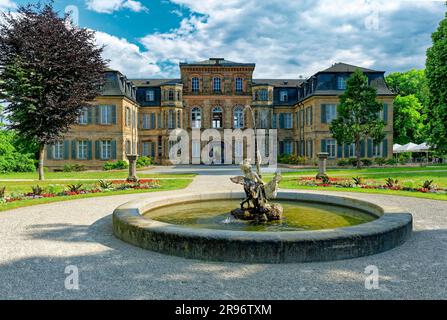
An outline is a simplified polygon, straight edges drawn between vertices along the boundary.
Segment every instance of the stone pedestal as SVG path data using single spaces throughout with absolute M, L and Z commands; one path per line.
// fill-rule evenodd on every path
M 136 161 L 138 157 L 138 155 L 127 155 L 127 159 L 129 160 L 129 175 L 127 179 L 127 181 L 134 182 L 138 182 L 139 179 L 138 178 L 136 172 Z
M 327 161 L 329 154 L 324 152 L 320 153 L 318 153 L 319 163 L 318 162 L 319 168 L 319 172 L 316 177 L 318 179 L 322 179 L 323 177 L 327 177 L 326 170 Z

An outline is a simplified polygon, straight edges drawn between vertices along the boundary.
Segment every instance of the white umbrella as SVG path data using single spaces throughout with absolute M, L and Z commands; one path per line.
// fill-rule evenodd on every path
M 419 145 L 414 148 L 413 152 L 427 152 L 431 150 L 431 148 L 427 143 L 423 143 Z
M 403 146 L 399 144 L 394 144 L 393 147 L 393 153 L 398 153 L 399 148 L 400 148 Z
M 416 151 L 414 151 L 418 145 L 415 144 L 410 142 L 410 143 L 407 144 L 402 146 L 396 150 L 396 153 L 414 152 Z

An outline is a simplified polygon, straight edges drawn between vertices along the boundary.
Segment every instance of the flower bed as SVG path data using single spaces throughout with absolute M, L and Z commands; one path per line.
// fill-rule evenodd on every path
M 0 203 L 9 203 L 17 201 L 59 197 L 66 197 L 82 195 L 128 190 L 143 190 L 160 188 L 160 184 L 158 180 L 152 179 L 142 179 L 137 182 L 130 182 L 123 180 L 118 180 L 107 182 L 101 180 L 94 184 L 86 185 L 81 184 L 73 185 L 67 185 L 63 186 L 63 190 L 58 192 L 51 192 L 37 186 L 32 187 L 33 192 L 20 194 L 21 193 L 13 193 L 6 195 L 5 189 L 0 197 Z
M 372 189 L 393 190 L 414 192 L 429 193 L 447 193 L 447 189 L 439 188 L 431 183 L 434 181 L 428 181 L 424 182 L 422 186 L 416 187 L 406 187 L 399 184 L 398 180 L 394 180 L 390 178 L 386 179 L 386 184 L 377 184 L 377 182 L 373 180 L 363 180 L 362 178 L 358 177 L 350 179 L 348 178 L 333 178 L 317 179 L 314 177 L 300 177 L 294 181 L 299 185 L 305 186 L 324 187 L 351 188 Z

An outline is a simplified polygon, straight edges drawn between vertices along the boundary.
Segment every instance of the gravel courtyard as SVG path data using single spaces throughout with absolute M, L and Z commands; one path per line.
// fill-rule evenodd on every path
M 357 259 L 320 263 L 270 265 L 261 264 L 257 265 L 198 261 L 169 256 L 144 250 L 124 243 L 113 236 L 111 226 L 111 214 L 118 205 L 137 198 L 153 196 L 150 194 L 136 194 L 84 199 L 23 208 L 0 213 L 0 299 L 443 299 L 447 297 L 447 202 L 404 197 L 364 194 L 355 194 L 358 198 L 381 204 L 399 206 L 414 214 L 414 232 L 412 238 L 403 245 L 385 253 Z M 200 174 L 187 189 L 191 190 L 227 190 L 234 188 L 229 181 L 228 173 L 214 176 Z M 380 276 L 379 289 L 365 290 L 365 268 L 370 265 L 378 266 Z M 76 266 L 79 271 L 79 290 L 66 290 L 65 285 L 67 266 Z M 181 191 L 163 192 L 168 197 Z

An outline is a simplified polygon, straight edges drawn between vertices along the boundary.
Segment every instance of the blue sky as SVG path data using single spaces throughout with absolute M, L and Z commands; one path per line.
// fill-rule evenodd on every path
M 224 57 L 228 60 L 257 63 L 255 77 L 296 78 L 301 75 L 308 76 L 337 62 L 344 62 L 387 71 L 403 71 L 413 68 L 423 68 L 425 61 L 425 52 L 432 42 L 430 36 L 444 16 L 446 8 L 443 1 L 379 0 L 224 0 L 55 0 L 55 7 L 62 12 L 69 6 L 75 6 L 79 12 L 79 25 L 96 31 L 97 44 L 106 45 L 104 57 L 110 60 L 111 67 L 118 69 L 130 77 L 178 77 L 178 62 L 201 60 L 210 57 Z M 29 3 L 24 0 L 0 0 L 0 10 L 14 10 L 15 5 Z

